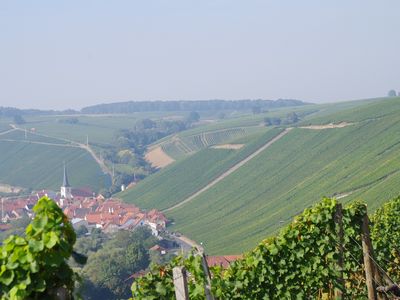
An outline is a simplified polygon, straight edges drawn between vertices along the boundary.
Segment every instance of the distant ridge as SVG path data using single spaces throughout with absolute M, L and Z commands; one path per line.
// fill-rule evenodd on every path
M 28 109 L 20 109 L 13 107 L 4 107 L 0 106 L 0 117 L 13 117 L 17 115 L 28 115 L 32 116 L 43 115 L 70 115 L 79 113 L 78 111 L 70 109 L 60 111 L 56 110 L 50 110 Z
M 86 107 L 81 110 L 82 113 L 89 114 L 102 114 L 125 113 L 145 112 L 156 111 L 195 111 L 218 110 L 248 110 L 257 107 L 264 109 L 268 109 L 293 106 L 300 106 L 310 104 L 300 100 L 290 99 L 267 100 L 257 99 L 253 100 L 247 99 L 242 100 L 195 100 L 191 101 L 187 100 L 165 101 L 133 101 L 113 103 L 95 105 Z

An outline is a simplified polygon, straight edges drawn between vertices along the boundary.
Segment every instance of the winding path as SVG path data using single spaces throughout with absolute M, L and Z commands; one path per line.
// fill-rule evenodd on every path
M 162 211 L 167 212 L 175 209 L 189 202 L 218 183 L 219 182 L 234 172 L 245 164 L 259 154 L 269 147 L 274 143 L 280 139 L 292 130 L 292 128 L 287 128 L 270 140 L 260 148 L 232 167 L 215 179 L 209 183 L 201 189 L 184 200 L 173 206 Z
M 30 134 L 44 137 L 49 138 L 61 140 L 66 142 L 69 144 L 61 144 L 45 142 L 17 140 L 9 140 L 7 141 L 23 142 L 39 144 L 56 146 L 67 147 L 71 147 L 80 148 L 88 152 L 100 167 L 104 173 L 105 173 L 112 177 L 112 172 L 105 164 L 96 154 L 90 146 L 88 145 L 71 140 L 63 138 L 56 137 L 50 136 L 44 134 L 40 134 L 35 132 L 29 132 Z M 5 132 L 0 133 L 0 135 L 8 133 L 17 130 L 25 132 L 25 129 L 17 127 L 16 125 L 12 124 L 9 125 L 13 128 Z
M 14 131 L 17 129 L 13 128 L 2 132 L 0 132 L 0 135 L 4 135 Z

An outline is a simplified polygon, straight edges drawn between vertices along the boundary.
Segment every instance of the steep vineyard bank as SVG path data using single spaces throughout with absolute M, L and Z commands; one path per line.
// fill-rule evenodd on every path
M 356 199 L 365 199 L 371 209 L 375 209 L 383 202 L 397 195 L 400 182 L 400 161 L 398 154 L 400 147 L 398 133 L 400 129 L 400 118 L 391 117 L 363 122 L 342 128 L 318 130 L 295 129 L 258 156 L 226 178 L 186 204 L 167 213 L 175 222 L 175 229 L 197 241 L 202 241 L 207 251 L 213 254 L 228 254 L 250 249 L 261 237 L 274 232 L 305 207 L 317 201 L 321 196 L 344 195 L 342 200 L 347 202 Z
M 226 171 L 252 154 L 276 136 L 282 130 L 278 129 L 271 129 L 264 134 L 259 138 L 246 146 L 238 150 L 226 149 L 205 149 L 198 152 L 181 161 L 176 162 L 155 174 L 147 178 L 131 189 L 117 195 L 125 201 L 131 202 L 145 208 L 150 208 L 167 209 L 181 202 L 192 195 L 197 192 Z

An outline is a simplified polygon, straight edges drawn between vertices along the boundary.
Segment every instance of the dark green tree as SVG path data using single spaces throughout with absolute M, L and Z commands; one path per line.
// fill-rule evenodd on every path
M 286 122 L 289 124 L 295 123 L 299 121 L 299 117 L 298 116 L 295 112 L 290 112 L 292 113 L 288 113 L 286 118 Z
M 267 117 L 263 120 L 265 126 L 271 126 L 272 125 L 272 121 L 271 118 Z
M 187 119 L 189 123 L 198 122 L 200 120 L 200 116 L 198 112 L 194 111 L 190 112 L 190 113 Z
M 92 299 L 115 299 L 128 298 L 130 291 L 128 280 L 135 272 L 145 269 L 149 266 L 150 260 L 149 254 L 147 249 L 155 245 L 156 240 L 147 228 L 139 228 L 132 232 L 128 231 L 119 231 L 96 252 L 90 255 L 87 263 L 82 272 L 83 276 L 87 282 L 82 288 L 82 293 L 85 298 Z M 108 295 L 99 298 L 99 295 Z

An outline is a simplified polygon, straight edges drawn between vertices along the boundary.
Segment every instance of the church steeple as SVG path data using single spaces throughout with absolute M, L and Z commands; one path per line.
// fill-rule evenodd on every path
M 61 200 L 64 199 L 65 199 L 69 200 L 73 198 L 72 193 L 72 189 L 69 183 L 68 179 L 67 170 L 65 162 L 64 161 L 63 183 L 61 187 Z M 63 206 L 63 202 L 62 201 L 61 206 Z
M 68 180 L 67 171 L 65 161 L 64 163 L 64 168 L 63 183 L 63 187 L 70 187 Z

